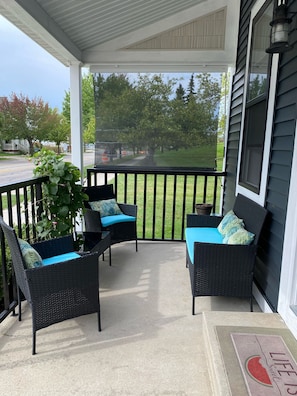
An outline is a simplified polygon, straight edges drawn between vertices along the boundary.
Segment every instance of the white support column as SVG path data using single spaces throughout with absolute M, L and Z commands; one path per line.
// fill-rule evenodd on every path
M 82 126 L 82 98 L 81 67 L 79 63 L 75 63 L 70 65 L 70 108 L 71 130 L 71 162 L 80 169 L 82 175 L 83 173 L 83 149 Z

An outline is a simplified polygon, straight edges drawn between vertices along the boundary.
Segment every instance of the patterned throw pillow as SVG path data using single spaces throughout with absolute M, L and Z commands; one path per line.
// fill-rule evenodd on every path
M 225 237 L 235 231 L 239 228 L 244 226 L 243 220 L 238 218 L 233 211 L 234 210 L 229 210 L 223 218 L 217 228 L 223 237 Z
M 101 217 L 116 215 L 123 214 L 114 198 L 111 199 L 89 202 L 89 204 L 92 210 L 99 211 Z
M 233 221 L 225 228 L 226 233 L 223 239 L 223 243 L 228 243 L 228 241 L 231 236 L 232 235 L 238 231 L 242 229 L 244 229 L 244 227 L 242 224 L 235 221 Z
M 243 228 L 241 228 L 230 236 L 226 242 L 224 238 L 224 243 L 236 245 L 249 245 L 254 239 L 255 235 L 252 233 Z
M 38 252 L 26 241 L 23 240 L 19 238 L 18 239 L 22 255 L 26 264 L 27 269 L 35 268 L 38 267 L 42 266 L 42 259 Z

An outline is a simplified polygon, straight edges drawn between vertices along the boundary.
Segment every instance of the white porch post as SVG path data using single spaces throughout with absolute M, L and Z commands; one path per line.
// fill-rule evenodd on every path
M 79 63 L 75 63 L 70 65 L 70 108 L 71 130 L 71 162 L 80 169 L 82 176 L 83 174 L 83 150 L 82 127 L 82 99 L 81 76 L 81 67 Z

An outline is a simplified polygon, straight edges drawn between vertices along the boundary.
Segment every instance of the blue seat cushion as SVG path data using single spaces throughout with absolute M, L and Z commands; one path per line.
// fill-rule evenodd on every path
M 136 217 L 122 214 L 118 215 L 116 215 L 106 216 L 101 218 L 101 222 L 103 227 L 107 227 L 114 224 L 118 223 L 127 222 L 134 222 L 136 221 Z
M 78 253 L 74 252 L 71 252 L 67 253 L 55 256 L 48 258 L 42 260 L 42 264 L 45 266 L 54 264 L 78 258 L 81 257 Z
M 219 232 L 217 228 L 205 227 L 188 227 L 185 231 L 187 249 L 191 263 L 194 263 L 194 242 L 212 243 L 223 244 L 223 237 L 221 233 Z

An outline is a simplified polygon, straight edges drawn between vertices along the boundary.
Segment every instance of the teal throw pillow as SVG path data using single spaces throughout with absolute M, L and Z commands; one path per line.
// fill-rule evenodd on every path
M 18 238 L 18 241 L 20 246 L 21 252 L 25 262 L 27 269 L 35 268 L 38 267 L 42 266 L 42 259 L 38 252 L 26 241 L 22 240 L 23 239 Z
M 254 239 L 255 235 L 252 233 L 243 228 L 241 228 L 230 236 L 227 240 L 226 242 L 224 238 L 224 243 L 236 245 L 249 245 Z
M 234 210 L 230 210 L 223 218 L 217 228 L 220 233 L 224 237 L 231 233 L 231 230 L 235 227 L 243 227 L 244 225 L 243 220 L 238 218 L 233 211 Z
M 114 198 L 110 199 L 102 200 L 97 201 L 89 202 L 89 204 L 92 210 L 99 211 L 101 217 L 117 215 L 123 214 Z
M 231 224 L 230 222 L 224 231 L 226 232 L 225 236 L 224 234 L 223 243 L 228 243 L 228 240 L 232 234 L 233 234 L 239 230 L 243 228 L 244 228 L 242 224 L 241 223 L 236 221 L 232 221 Z

